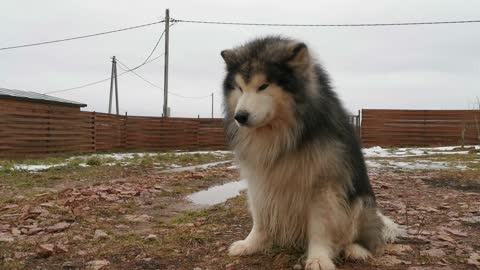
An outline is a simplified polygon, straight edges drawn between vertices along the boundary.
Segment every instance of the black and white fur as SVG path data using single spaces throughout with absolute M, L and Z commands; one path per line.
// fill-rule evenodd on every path
M 231 244 L 229 255 L 238 256 L 261 252 L 273 244 L 306 248 L 307 252 L 306 269 L 335 270 L 333 259 L 343 252 L 348 259 L 364 260 L 381 249 L 385 243 L 393 241 L 398 233 L 398 225 L 380 213 L 377 207 L 374 193 L 370 184 L 360 144 L 348 119 L 348 115 L 333 90 L 327 72 L 314 60 L 305 43 L 279 37 L 266 37 L 254 40 L 231 50 L 224 50 L 221 54 L 225 61 L 227 73 L 223 83 L 226 133 L 240 165 L 241 176 L 248 180 L 248 199 L 254 226 L 246 239 Z

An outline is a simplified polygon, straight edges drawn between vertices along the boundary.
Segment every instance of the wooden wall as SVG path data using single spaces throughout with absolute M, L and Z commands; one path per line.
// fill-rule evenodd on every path
M 227 147 L 223 133 L 223 123 L 221 119 L 173 118 L 129 116 L 121 116 L 90 112 L 80 112 L 78 107 L 72 107 L 7 100 L 0 100 L 0 158 L 34 157 L 70 153 L 87 153 L 111 151 L 155 151 L 178 150 L 221 150 Z
M 480 144 L 480 110 L 377 110 L 363 109 L 362 113 L 361 134 L 363 145 L 367 147 L 372 146 L 437 146 L 460 145 L 464 143 L 465 145 Z

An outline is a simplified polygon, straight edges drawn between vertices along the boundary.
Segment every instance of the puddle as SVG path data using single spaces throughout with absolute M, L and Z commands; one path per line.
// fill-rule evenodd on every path
M 203 169 L 214 166 L 222 164 L 230 163 L 233 161 L 231 160 L 227 161 L 224 161 L 209 163 L 198 165 L 185 167 L 181 167 L 169 169 L 162 170 L 159 172 L 166 173 L 172 173 L 177 172 L 188 171 L 198 169 Z
M 222 203 L 229 199 L 240 195 L 240 191 L 241 191 L 247 188 L 247 184 L 246 180 L 238 180 L 240 181 L 231 182 L 221 185 L 212 187 L 206 190 L 200 191 L 192 194 L 186 197 L 186 199 L 194 204 L 204 206 L 211 206 L 217 204 Z

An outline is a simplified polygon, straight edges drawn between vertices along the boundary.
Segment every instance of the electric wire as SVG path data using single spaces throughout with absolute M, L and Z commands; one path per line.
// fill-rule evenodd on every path
M 163 91 L 165 89 L 148 80 L 136 72 L 132 69 L 130 69 L 127 65 L 122 62 L 117 58 L 117 62 L 121 65 L 125 67 L 123 69 L 120 65 L 120 69 L 121 69 L 128 72 L 129 71 L 130 71 L 135 75 L 147 83 L 154 87 L 159 89 Z M 211 97 L 211 95 L 201 96 L 194 97 L 190 96 L 186 96 L 182 95 L 169 91 L 167 92 L 170 94 L 179 97 L 183 98 L 196 99 L 203 99 L 207 97 Z
M 104 79 L 96 81 L 86 84 L 74 87 L 63 89 L 52 91 L 46 92 L 43 94 L 48 94 L 64 92 L 80 89 L 90 86 L 94 85 L 107 81 L 111 79 L 111 77 L 109 77 Z M 151 59 L 142 65 L 137 66 L 135 69 L 137 69 L 160 58 L 165 54 L 163 52 L 162 54 L 156 57 Z M 131 72 L 131 70 L 127 70 L 117 75 L 117 77 L 119 77 L 127 73 Z
M 239 22 L 212 21 L 193 20 L 175 19 L 171 19 L 171 21 L 181 23 L 205 24 L 220 25 L 231 25 L 254 26 L 262 26 L 285 27 L 374 27 L 397 26 L 410 26 L 429 25 L 452 24 L 461 24 L 476 23 L 480 23 L 480 20 L 468 20 L 446 21 L 433 21 L 411 22 L 387 23 L 363 23 L 341 24 L 299 24 L 277 23 L 261 23 Z
M 159 21 L 140 25 L 138 25 L 124 28 L 108 31 L 91 34 L 84 35 L 72 37 L 61 39 L 46 41 L 34 43 L 17 45 L 13 46 L 4 47 L 0 48 L 0 52 L 2 50 L 6 50 L 22 48 L 36 46 L 62 42 L 75 40 L 93 37 L 98 36 L 115 33 L 125 31 L 141 28 L 161 23 L 166 22 L 163 20 Z

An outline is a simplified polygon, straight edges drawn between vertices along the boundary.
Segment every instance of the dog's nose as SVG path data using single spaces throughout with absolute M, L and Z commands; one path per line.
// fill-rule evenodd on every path
M 248 122 L 249 114 L 248 112 L 244 111 L 240 111 L 235 114 L 234 118 L 239 124 L 244 125 Z

